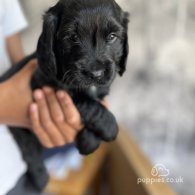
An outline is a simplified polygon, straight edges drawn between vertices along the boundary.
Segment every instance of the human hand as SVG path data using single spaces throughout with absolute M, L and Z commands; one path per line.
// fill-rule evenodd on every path
M 32 60 L 21 70 L 9 79 L 1 84 L 0 85 L 1 90 L 0 103 L 1 110 L 0 111 L 0 124 L 6 124 L 11 126 L 15 126 L 28 128 L 32 128 L 34 133 L 36 134 L 42 144 L 47 147 L 52 147 L 62 145 L 68 143 L 73 142 L 76 136 L 78 130 L 82 128 L 80 120 L 80 116 L 71 99 L 65 92 L 60 91 L 55 94 L 53 90 L 47 87 L 40 90 L 36 90 L 33 94 L 30 85 L 32 75 L 36 69 L 37 65 L 37 60 Z M 36 102 L 33 104 L 33 95 Z M 29 105 L 30 107 L 30 113 L 29 110 Z
M 30 116 L 33 130 L 36 135 L 44 146 L 49 148 L 57 146 L 61 146 L 70 143 L 74 142 L 77 134 L 83 127 L 78 110 L 77 110 L 70 97 L 66 92 L 62 91 L 55 92 L 50 87 L 44 87 L 43 90 L 36 90 L 33 94 L 36 103 L 31 104 L 30 109 Z
M 55 92 L 52 88 L 48 87 L 44 87 L 43 90 L 36 90 L 33 94 L 36 103 L 32 103 L 30 107 L 30 116 L 32 124 L 32 128 L 34 132 L 41 142 L 45 147 L 50 148 L 58 146 L 62 146 L 66 144 L 72 143 L 75 141 L 77 134 L 84 126 L 81 122 L 80 114 L 74 104 L 70 96 L 64 91 L 59 91 Z M 100 103 L 108 109 L 108 104 L 105 100 Z

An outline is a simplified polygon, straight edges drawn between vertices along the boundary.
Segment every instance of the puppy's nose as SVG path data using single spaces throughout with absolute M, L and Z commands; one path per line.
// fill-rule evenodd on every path
M 91 72 L 93 77 L 96 78 L 101 78 L 104 74 L 104 70 L 95 70 L 97 71 L 93 71 Z

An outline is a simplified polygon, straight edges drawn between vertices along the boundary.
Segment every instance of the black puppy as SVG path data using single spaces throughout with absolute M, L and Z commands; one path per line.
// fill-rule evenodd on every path
M 122 75 L 125 71 L 128 52 L 128 37 L 127 33 L 128 21 L 128 14 L 122 10 L 114 0 L 61 0 L 45 14 L 44 19 L 43 30 L 39 40 L 36 53 L 26 59 L 22 62 L 16 65 L 3 76 L 1 80 L 5 80 L 25 65 L 31 59 L 37 57 L 39 66 L 32 78 L 32 90 L 46 85 L 50 85 L 56 89 L 64 89 L 70 94 L 81 115 L 82 120 L 86 127 L 78 134 L 76 141 L 76 146 L 81 154 L 88 154 L 97 149 L 101 141 L 111 141 L 115 139 L 118 131 L 118 127 L 114 115 L 98 102 L 108 94 L 110 86 L 117 74 Z M 41 158 L 41 147 L 35 136 L 25 130 L 16 132 L 16 128 L 10 128 L 22 151 L 24 159 L 28 162 L 29 172 L 37 187 L 42 188 L 46 181 L 46 177 L 39 171 L 45 172 Z

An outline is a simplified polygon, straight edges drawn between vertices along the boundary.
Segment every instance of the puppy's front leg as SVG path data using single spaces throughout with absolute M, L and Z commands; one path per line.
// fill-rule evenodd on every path
M 76 144 L 78 149 L 81 154 L 87 154 L 91 153 L 97 149 L 102 141 L 104 141 L 108 142 L 112 141 L 116 138 L 118 131 L 118 126 L 115 118 L 111 112 L 110 112 L 103 106 L 98 102 L 94 100 L 90 99 L 89 99 L 84 102 L 82 101 L 76 101 L 75 103 L 77 107 L 80 112 L 82 120 L 85 125 L 85 128 L 79 133 L 77 137 Z

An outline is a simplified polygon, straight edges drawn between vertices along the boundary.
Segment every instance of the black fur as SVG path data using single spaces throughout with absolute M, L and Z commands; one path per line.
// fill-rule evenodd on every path
M 50 85 L 56 89 L 63 89 L 68 91 L 80 113 L 85 127 L 78 135 L 76 141 L 76 146 L 81 154 L 88 154 L 96 150 L 102 141 L 108 142 L 113 140 L 117 137 L 118 127 L 114 115 L 98 102 L 108 94 L 110 86 L 114 79 L 117 73 L 122 76 L 126 68 L 126 62 L 128 54 L 128 37 L 127 33 L 128 21 L 128 14 L 121 9 L 114 0 L 60 0 L 55 6 L 49 9 L 44 17 L 43 30 L 39 40 L 36 53 L 26 59 L 7 72 L 1 79 L 1 81 L 7 79 L 26 64 L 32 58 L 37 57 L 39 66 L 32 78 L 32 90 L 46 85 Z M 34 136 L 29 131 L 23 130 L 16 131 L 16 128 L 10 128 L 15 137 L 23 153 L 24 158 L 28 164 L 29 168 L 29 172 L 38 189 L 42 189 L 47 180 L 41 158 L 41 146 Z M 42 177 L 41 182 L 39 176 L 41 175 L 40 171 L 42 171 Z

